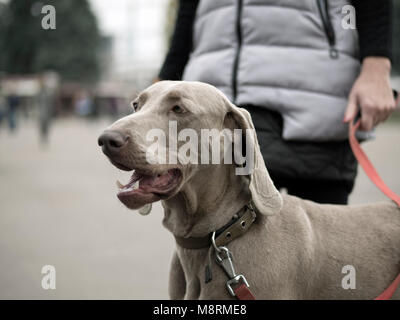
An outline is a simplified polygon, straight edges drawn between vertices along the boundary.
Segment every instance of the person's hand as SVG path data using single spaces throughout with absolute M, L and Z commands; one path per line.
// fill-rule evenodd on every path
M 389 59 L 382 57 L 369 57 L 364 59 L 361 72 L 358 78 L 354 84 L 349 95 L 349 100 L 343 121 L 348 122 L 356 116 L 361 107 L 361 119 L 360 130 L 369 131 L 379 123 L 386 120 L 395 109 L 395 102 L 389 79 L 391 65 Z

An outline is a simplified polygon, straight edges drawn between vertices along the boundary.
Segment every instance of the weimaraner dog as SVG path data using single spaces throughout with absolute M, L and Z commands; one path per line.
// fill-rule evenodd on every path
M 234 266 L 238 274 L 245 276 L 256 299 L 373 299 L 386 289 L 400 272 L 400 210 L 394 202 L 388 201 L 363 205 L 322 205 L 278 192 L 270 178 L 254 135 L 254 170 L 247 175 L 237 174 L 238 165 L 234 160 L 232 164 L 226 162 L 202 164 L 167 161 L 156 164 L 150 162 L 145 153 L 153 142 L 146 137 L 149 130 L 157 128 L 165 132 L 168 141 L 171 122 L 176 124 L 177 131 L 192 128 L 200 138 L 202 129 L 235 130 L 254 129 L 250 115 L 246 110 L 235 106 L 217 89 L 207 84 L 196 82 L 161 81 L 144 90 L 132 104 L 135 112 L 115 122 L 99 137 L 99 144 L 112 163 L 118 168 L 128 171 L 135 170 L 128 185 L 119 184 L 118 198 L 130 209 L 138 209 L 151 203 L 161 200 L 165 214 L 163 225 L 177 238 L 202 238 L 222 227 L 251 200 L 255 207 L 256 219 L 246 233 L 226 245 L 234 257 Z M 189 249 L 177 244 L 170 271 L 169 294 L 172 299 L 233 299 L 226 287 L 227 276 L 210 253 L 212 247 Z M 354 277 L 353 285 L 349 288 L 343 285 L 343 281 L 351 272 Z M 212 280 L 205 280 L 207 266 L 212 272 Z M 400 289 L 391 298 L 400 299 Z M 185 141 L 178 141 L 179 148 Z

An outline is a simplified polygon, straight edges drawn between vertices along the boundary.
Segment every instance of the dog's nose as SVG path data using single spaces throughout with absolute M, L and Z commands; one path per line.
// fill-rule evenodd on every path
M 118 131 L 105 131 L 98 139 L 98 145 L 102 147 L 103 153 L 109 156 L 115 155 L 119 153 L 124 147 L 127 144 L 128 136 L 125 135 Z

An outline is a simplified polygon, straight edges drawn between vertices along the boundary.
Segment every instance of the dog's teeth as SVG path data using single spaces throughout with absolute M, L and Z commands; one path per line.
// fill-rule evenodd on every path
M 139 189 L 139 181 L 140 180 L 136 181 L 134 185 L 133 184 L 133 189 Z
M 116 184 L 119 189 L 122 189 L 124 187 L 120 181 L 118 180 L 117 179 Z

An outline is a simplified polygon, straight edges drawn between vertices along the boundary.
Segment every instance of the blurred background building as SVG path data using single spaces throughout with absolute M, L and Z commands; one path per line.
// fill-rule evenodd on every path
M 107 113 L 114 115 L 126 112 L 129 102 L 138 91 L 149 85 L 156 76 L 164 57 L 173 20 L 173 10 L 176 5 L 175 0 L 116 0 L 112 2 L 105 0 L 70 0 L 66 1 L 8 0 L 0 0 L 0 73 L 4 83 L 3 96 L 18 95 L 22 90 L 22 95 L 33 97 L 39 93 L 31 86 L 29 93 L 24 91 L 24 82 L 37 80 L 40 74 L 46 72 L 57 72 L 60 80 L 55 99 L 54 114 L 61 115 L 77 111 L 79 115 L 97 115 Z M 56 30 L 44 30 L 40 24 L 45 15 L 41 12 L 43 5 L 54 5 L 56 12 Z M 90 100 L 90 107 L 85 111 L 77 106 L 79 99 L 83 96 Z M 25 99 L 20 101 L 16 98 L 16 103 L 25 106 L 33 104 Z M 11 92 L 13 87 L 18 93 Z
M 91 0 L 90 2 L 99 20 L 99 25 L 101 33 L 112 39 L 112 59 L 105 72 L 103 78 L 127 81 L 135 83 L 140 87 L 145 86 L 156 76 L 165 54 L 167 41 L 166 40 L 167 10 L 171 1 L 167 0 L 137 0 L 133 1 L 125 0 L 115 0 L 110 7 L 110 2 L 106 0 Z

